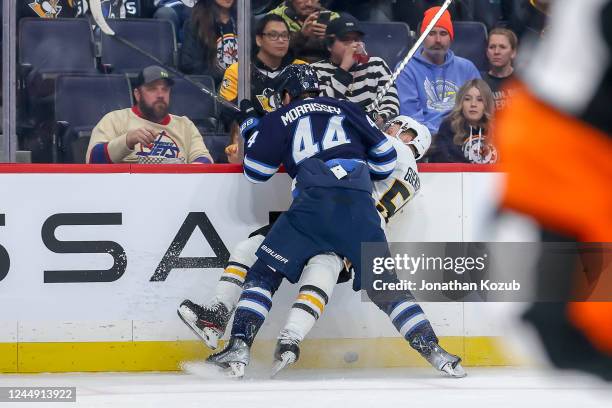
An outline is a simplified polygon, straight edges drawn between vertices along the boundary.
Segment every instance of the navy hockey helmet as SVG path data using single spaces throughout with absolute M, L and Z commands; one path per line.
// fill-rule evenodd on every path
M 319 92 L 319 83 L 317 75 L 314 69 L 310 66 L 306 64 L 292 64 L 284 68 L 277 76 L 275 89 L 276 95 L 279 99 L 277 107 L 279 107 L 282 99 L 283 92 L 287 92 L 292 98 L 295 98 L 306 92 Z

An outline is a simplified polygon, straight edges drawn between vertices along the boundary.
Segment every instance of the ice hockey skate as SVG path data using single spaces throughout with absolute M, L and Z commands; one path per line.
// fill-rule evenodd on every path
M 188 300 L 182 302 L 177 311 L 180 318 L 210 349 L 215 350 L 218 346 L 218 339 L 222 337 L 230 317 L 230 313 L 226 306 L 220 302 L 213 302 L 209 305 L 201 306 Z
M 206 359 L 206 363 L 220 367 L 228 378 L 241 378 L 244 376 L 245 368 L 250 362 L 250 348 L 243 339 L 232 337 L 225 348 L 219 352 L 211 355 Z
M 416 350 L 438 371 L 443 372 L 452 377 L 459 378 L 465 377 L 467 374 L 461 365 L 461 358 L 446 351 L 435 341 L 427 339 L 421 335 L 413 337 L 410 341 L 410 345 Z
M 299 341 L 289 335 L 284 331 L 282 331 L 278 339 L 274 355 L 274 359 L 275 359 L 271 376 L 273 378 L 282 370 L 288 366 L 293 364 L 299 360 L 300 350 L 299 345 Z

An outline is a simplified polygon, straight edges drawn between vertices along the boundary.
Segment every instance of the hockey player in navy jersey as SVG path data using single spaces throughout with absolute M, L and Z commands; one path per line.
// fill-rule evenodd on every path
M 305 264 L 309 259 L 334 253 L 353 259 L 355 270 L 354 288 L 359 289 L 361 265 L 360 247 L 362 242 L 387 242 L 372 197 L 372 181 L 386 178 L 393 172 L 396 162 L 396 151 L 392 144 L 356 104 L 319 96 L 317 74 L 307 65 L 290 65 L 279 76 L 278 97 L 283 107 L 258 121 L 254 118 L 247 119 L 240 128 L 245 140 L 244 174 L 251 181 L 257 183 L 264 182 L 274 175 L 282 163 L 295 182 L 294 200 L 288 211 L 280 216 L 257 251 L 257 260 L 250 269 L 236 310 L 229 344 L 224 350 L 209 357 L 207 361 L 230 370 L 232 376 L 242 376 L 250 357 L 250 348 L 272 305 L 272 297 L 284 278 L 293 283 L 298 281 Z
M 403 298 L 390 302 L 376 304 L 390 317 L 400 333 L 436 368 L 454 376 L 465 375 L 459 363 L 461 359 L 446 352 L 438 345 L 436 336 L 421 308 L 415 302 L 409 294 Z M 394 168 L 394 177 L 401 181 L 377 181 L 375 190 L 379 208 L 384 202 L 384 192 L 376 190 L 393 190 L 393 187 L 402 187 L 409 193 L 405 195 L 402 205 L 414 196 L 419 187 L 416 165 L 414 159 L 426 151 L 430 142 L 429 131 L 418 132 L 422 126 L 408 118 L 399 118 L 389 125 L 389 129 L 397 139 L 388 138 L 402 153 L 400 164 Z M 221 294 L 229 295 L 225 301 L 229 305 L 215 304 L 210 310 L 188 301 L 184 302 L 179 309 L 179 314 L 183 319 L 208 345 L 216 346 L 216 335 L 223 333 L 229 314 L 228 309 L 233 309 L 237 295 L 225 291 L 232 286 L 241 286 L 229 283 L 228 279 L 241 275 L 243 279 L 249 267 L 245 265 L 244 270 L 238 270 L 236 266 L 228 265 L 218 285 Z M 311 258 L 305 270 L 306 274 L 312 277 L 322 276 L 313 280 L 311 285 L 302 285 L 301 290 L 309 292 L 302 297 L 320 297 L 325 304 L 327 300 L 326 289 L 331 296 L 331 291 L 342 266 L 341 258 L 331 253 L 323 253 Z M 275 356 L 277 370 L 296 360 L 299 355 L 298 341 L 290 336 L 280 337 Z M 234 374 L 240 375 L 245 363 L 238 361 L 229 361 L 228 358 L 236 360 L 236 351 L 241 350 L 248 355 L 248 347 L 252 342 L 253 334 L 250 340 L 241 347 L 231 347 L 212 357 L 211 361 L 225 368 L 230 367 L 234 368 Z M 237 309 L 251 309 L 259 312 L 261 323 L 271 303 L 257 299 L 257 294 L 253 293 L 241 298 Z M 311 328 L 316 319 L 304 320 L 305 312 L 301 317 L 295 306 L 287 324 L 297 322 L 304 326 L 302 330 L 304 334 Z M 399 208 L 387 208 L 383 215 L 386 222 Z M 219 320 L 216 334 L 214 329 L 206 324 L 206 320 Z M 331 126 L 327 126 L 321 145 L 323 147 L 326 135 L 337 141 L 337 137 L 329 134 Z M 301 141 L 297 144 L 293 138 L 293 146 L 303 149 L 309 145 Z M 357 116 L 371 127 L 371 123 L 360 111 Z M 373 167 L 375 179 L 381 179 L 379 169 Z M 298 120 L 294 115 L 288 114 L 285 120 Z M 323 107 L 321 109 L 328 113 L 335 112 L 329 105 L 327 109 Z M 252 238 L 246 241 L 261 242 L 262 236 L 257 236 L 258 240 Z M 359 275 L 356 275 L 355 289 L 359 287 Z M 245 285 L 246 291 L 258 292 L 257 288 L 251 289 Z M 299 125 L 293 134 L 298 136 Z M 236 325 L 231 333 L 236 334 Z M 280 357 L 291 356 L 288 360 Z M 206 333 L 213 334 L 210 338 Z M 204 318 L 210 314 L 210 319 Z M 250 125 L 247 121 L 245 128 Z M 278 259 L 277 253 L 273 258 Z M 299 113 L 298 109 L 292 112 Z M 303 108 L 307 111 L 311 108 Z
M 300 352 L 299 345 L 323 313 L 333 293 L 335 284 L 347 281 L 351 276 L 342 259 L 334 254 L 317 255 L 308 262 L 304 269 L 299 283 L 300 289 L 277 343 L 273 374 L 298 360 Z M 238 302 L 248 270 L 256 260 L 255 253 L 271 227 L 267 226 L 252 233 L 248 239 L 242 241 L 232 250 L 229 261 L 215 289 L 215 296 L 203 306 L 188 300 L 183 301 L 178 310 L 179 316 L 209 348 L 215 349 Z M 373 182 L 373 197 L 380 215 L 388 225 L 393 225 L 397 216 L 419 191 L 421 186 L 416 160 L 425 154 L 431 143 L 431 135 L 425 126 L 406 116 L 399 116 L 388 121 L 383 129 L 397 151 L 397 163 L 390 178 Z M 410 295 L 406 296 L 389 305 L 380 305 L 398 331 L 435 368 L 457 378 L 465 375 L 458 357 L 451 355 L 441 348 L 424 312 Z M 424 332 L 433 342 L 422 341 Z
M 287 366 L 298 361 L 300 353 L 300 344 L 323 313 L 326 306 L 333 293 L 335 283 L 344 281 L 343 260 L 336 255 L 327 255 L 310 260 L 303 271 L 299 284 L 300 289 L 283 328 L 280 333 L 274 355 L 273 376 Z M 397 216 L 419 191 L 421 186 L 416 160 L 424 155 L 431 143 L 431 136 L 427 127 L 406 116 L 398 116 L 385 123 L 384 131 L 397 151 L 397 163 L 391 177 L 373 183 L 373 196 L 378 210 L 386 225 L 394 226 Z M 371 299 L 389 318 L 391 322 L 404 339 L 436 369 L 454 377 L 462 377 L 466 375 L 460 363 L 460 358 L 445 351 L 438 343 L 437 337 L 425 313 L 410 292 L 406 291 L 388 303 L 376 298 Z

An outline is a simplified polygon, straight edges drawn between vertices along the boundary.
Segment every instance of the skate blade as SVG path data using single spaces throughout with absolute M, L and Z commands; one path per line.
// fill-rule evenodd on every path
M 271 376 L 271 378 L 273 378 L 281 371 L 288 366 L 294 363 L 295 362 L 295 358 L 292 353 L 290 356 L 286 353 L 281 356 L 281 360 L 275 360 L 272 371 Z
M 238 362 L 230 362 L 229 364 L 228 362 L 228 367 L 224 369 L 224 374 L 226 378 L 231 378 L 240 379 L 244 377 L 244 375 L 246 364 Z
M 178 315 L 181 319 L 194 333 L 198 337 L 202 340 L 207 347 L 213 350 L 216 350 L 218 346 L 218 341 L 220 336 L 216 331 L 211 328 L 205 328 L 202 330 L 196 325 L 197 317 L 190 309 L 182 305 L 177 311 Z
M 463 368 L 460 363 L 458 363 L 453 367 L 451 363 L 447 363 L 442 367 L 441 371 L 445 372 L 445 373 L 454 378 L 462 378 L 467 376 L 466 372 Z
M 181 363 L 180 367 L 183 371 L 187 373 L 198 377 L 206 380 L 217 381 L 221 381 L 228 380 L 224 374 L 225 369 L 217 365 L 205 362 L 206 361 L 190 361 Z

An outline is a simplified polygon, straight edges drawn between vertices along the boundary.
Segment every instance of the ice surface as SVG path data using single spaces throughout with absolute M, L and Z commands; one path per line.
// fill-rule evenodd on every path
M 77 386 L 77 403 L 18 403 L 12 404 L 0 403 L 1 407 L 96 407 L 128 408 L 147 407 L 181 408 L 196 407 L 232 408 L 315 407 L 351 408 L 358 407 L 402 408 L 437 407 L 496 407 L 528 408 L 535 407 L 602 408 L 612 406 L 612 385 L 575 373 L 554 374 L 549 371 L 520 368 L 467 368 L 469 375 L 463 379 L 446 378 L 430 369 L 328 370 L 285 370 L 274 380 L 267 379 L 268 369 L 251 370 L 249 377 L 241 381 L 210 378 L 210 371 L 195 370 L 191 373 L 86 373 L 19 375 L 0 375 L 0 386 Z

